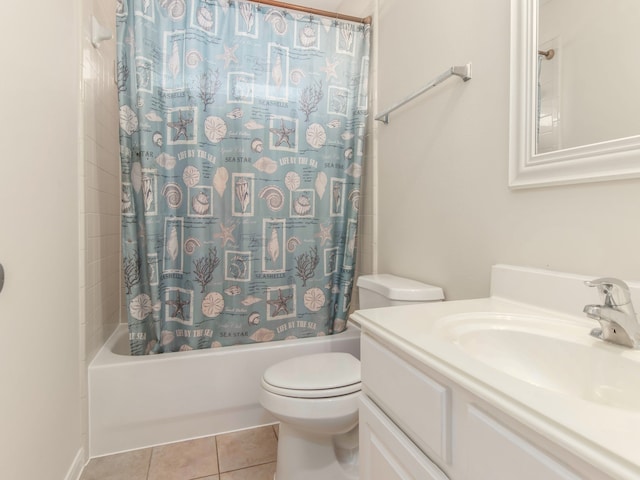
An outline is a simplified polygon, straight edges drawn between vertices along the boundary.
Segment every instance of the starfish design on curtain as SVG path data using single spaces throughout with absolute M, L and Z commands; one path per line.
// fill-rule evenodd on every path
M 329 224 L 326 226 L 320 225 L 321 232 L 315 234 L 315 238 L 320 238 L 321 242 L 321 246 L 325 245 L 326 241 L 331 239 L 331 232 L 333 225 L 334 224 Z
M 288 306 L 287 305 L 288 301 L 294 297 L 291 295 L 284 297 L 282 293 L 281 289 L 278 289 L 278 298 L 271 300 L 267 300 L 267 304 L 271 305 L 271 306 L 275 307 L 271 314 L 272 317 L 276 317 L 280 312 L 284 312 L 284 314 L 289 314 Z
M 276 147 L 280 146 L 282 143 L 286 143 L 289 148 L 292 148 L 289 138 L 291 134 L 295 132 L 295 129 L 287 128 L 285 127 L 284 120 L 281 119 L 281 129 L 271 128 L 268 130 L 279 137 L 275 144 Z
M 222 45 L 225 51 L 224 54 L 215 55 L 217 59 L 224 60 L 226 70 L 232 62 L 239 63 L 238 59 L 235 54 L 235 51 L 238 49 L 239 45 L 235 45 L 231 47 L 227 47 L 226 45 Z
M 168 122 L 167 125 L 171 128 L 175 129 L 176 133 L 173 138 L 173 141 L 177 141 L 183 134 L 186 141 L 190 140 L 189 139 L 187 133 L 187 126 L 193 123 L 193 119 L 183 119 L 180 110 L 179 113 L 179 120 L 176 122 Z
M 180 318 L 185 321 L 184 314 L 184 307 L 190 304 L 190 301 L 182 300 L 180 293 L 179 291 L 176 300 L 167 300 L 166 303 L 169 306 L 173 307 L 175 310 L 171 316 L 174 318 Z
M 235 238 L 233 234 L 234 229 L 236 228 L 236 224 L 232 224 L 226 227 L 223 223 L 220 223 L 221 232 L 217 233 L 214 233 L 213 237 L 222 239 L 222 247 L 226 247 L 227 242 L 232 242 L 232 244 L 236 244 Z
M 321 71 L 325 72 L 327 81 L 330 81 L 331 78 L 338 78 L 337 74 L 336 69 L 339 63 L 339 61 L 335 61 L 334 63 L 330 63 L 329 59 L 325 59 L 325 66 L 320 68 Z

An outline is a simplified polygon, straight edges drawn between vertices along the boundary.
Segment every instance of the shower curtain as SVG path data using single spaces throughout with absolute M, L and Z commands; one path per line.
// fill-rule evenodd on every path
M 116 78 L 120 102 L 122 258 L 132 354 L 156 353 L 324 335 L 344 330 L 351 297 L 356 249 L 357 219 L 367 107 L 369 26 L 244 2 L 224 0 L 119 0 L 117 6 L 118 56 Z

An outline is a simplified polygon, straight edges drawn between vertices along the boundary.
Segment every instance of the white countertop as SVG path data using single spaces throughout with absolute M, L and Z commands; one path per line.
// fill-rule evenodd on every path
M 435 333 L 443 324 L 439 319 L 452 315 L 479 312 L 542 316 L 551 316 L 566 328 L 578 333 L 575 341 L 588 347 L 609 349 L 638 363 L 638 370 L 627 372 L 631 376 L 640 376 L 640 351 L 608 344 L 589 335 L 590 330 L 598 324 L 582 316 L 541 309 L 528 304 L 495 297 L 481 299 L 432 303 L 357 311 L 351 317 L 359 323 L 364 333 L 373 335 L 383 343 L 402 351 L 417 361 L 440 373 L 533 430 L 541 434 L 616 479 L 640 479 L 640 404 L 637 409 L 612 407 L 536 386 L 495 369 L 465 353 L 452 342 Z M 566 362 L 572 362 L 572 358 L 566 358 Z

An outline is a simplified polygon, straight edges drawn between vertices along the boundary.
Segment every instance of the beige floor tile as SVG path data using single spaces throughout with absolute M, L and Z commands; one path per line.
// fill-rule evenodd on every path
M 279 424 L 274 424 L 273 427 L 277 438 L 279 438 Z
M 189 480 L 209 476 L 215 476 L 218 472 L 215 437 L 207 437 L 188 441 L 155 447 L 154 446 L 151 458 L 148 480 Z
M 276 462 L 266 464 L 247 468 L 221 474 L 220 480 L 273 480 L 276 469 Z
M 277 439 L 273 429 L 270 425 L 264 427 L 241 431 L 228 434 L 220 435 L 216 437 L 219 457 L 220 473 L 231 471 L 272 462 L 275 462 L 277 453 Z
M 146 480 L 152 451 L 153 450 L 149 448 L 92 459 L 83 470 L 80 480 Z

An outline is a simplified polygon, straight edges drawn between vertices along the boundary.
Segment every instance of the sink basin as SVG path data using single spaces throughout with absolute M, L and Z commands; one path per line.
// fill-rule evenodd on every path
M 640 352 L 609 344 L 589 336 L 589 326 L 584 323 L 542 316 L 515 314 L 501 314 L 489 312 L 454 315 L 441 318 L 434 326 L 433 334 L 473 358 L 492 368 L 529 384 L 565 395 L 606 406 L 631 410 L 640 411 L 640 377 L 637 373 L 640 366 Z

